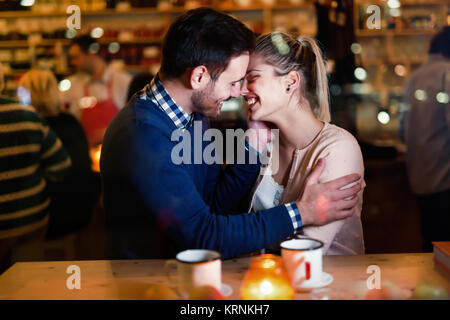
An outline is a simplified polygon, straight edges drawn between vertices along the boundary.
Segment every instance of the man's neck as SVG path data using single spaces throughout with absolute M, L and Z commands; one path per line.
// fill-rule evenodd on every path
M 179 107 L 183 109 L 186 113 L 191 114 L 193 110 L 191 99 L 191 92 L 183 82 L 183 80 L 179 78 L 175 79 L 166 79 L 163 75 L 159 74 L 160 80 L 166 90 L 169 94 L 172 99 L 176 102 Z

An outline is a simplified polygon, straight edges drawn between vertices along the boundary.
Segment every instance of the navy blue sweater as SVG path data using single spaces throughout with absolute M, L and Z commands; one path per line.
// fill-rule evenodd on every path
M 260 249 L 275 243 L 293 234 L 294 230 L 292 221 L 285 207 L 281 206 L 255 213 L 240 213 L 234 212 L 238 205 L 248 194 L 259 172 L 259 164 L 229 165 L 222 169 L 220 164 L 174 164 L 171 158 L 172 149 L 179 142 L 171 140 L 171 136 L 176 127 L 167 114 L 151 101 L 139 99 L 135 96 L 119 113 L 109 126 L 104 138 L 100 163 L 103 186 L 103 194 L 108 240 L 108 259 L 172 258 L 177 252 L 190 248 L 208 248 L 221 252 L 223 258 L 228 258 Z M 195 114 L 195 121 L 203 121 L 203 130 L 207 128 L 207 121 L 200 114 Z M 194 125 L 186 128 L 193 138 Z M 204 142 L 204 148 L 212 142 Z

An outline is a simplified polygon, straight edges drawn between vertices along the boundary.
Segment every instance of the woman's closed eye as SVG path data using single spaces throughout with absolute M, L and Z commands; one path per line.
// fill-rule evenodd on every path
M 255 74 L 257 75 L 251 75 L 247 76 L 246 81 L 247 79 L 248 84 L 252 83 L 253 82 L 258 78 L 259 78 L 259 75 Z

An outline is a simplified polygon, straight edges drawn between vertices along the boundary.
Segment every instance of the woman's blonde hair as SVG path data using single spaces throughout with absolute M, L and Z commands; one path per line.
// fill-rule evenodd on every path
M 323 54 L 313 37 L 306 36 L 302 36 L 297 40 L 286 34 L 279 32 L 273 32 L 273 33 L 262 35 L 257 38 L 254 52 L 264 58 L 266 63 L 272 65 L 279 76 L 285 75 L 292 71 L 297 71 L 301 77 L 300 89 L 301 97 L 306 98 L 316 118 L 322 121 L 330 122 L 331 118 L 329 108 L 329 97 L 327 77 Z
M 39 113 L 44 116 L 53 116 L 58 115 L 61 111 L 61 103 L 56 79 L 52 72 L 45 70 L 35 70 L 28 71 L 21 79 L 19 83 L 30 91 L 31 104 L 37 111 Z

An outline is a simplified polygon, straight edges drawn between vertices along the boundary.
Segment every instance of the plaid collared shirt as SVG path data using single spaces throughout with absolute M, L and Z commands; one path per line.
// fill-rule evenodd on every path
M 158 105 L 160 109 L 166 113 L 178 129 L 183 129 L 187 126 L 192 124 L 194 118 L 194 114 L 189 114 L 178 105 L 169 94 L 164 87 L 157 74 L 150 83 L 144 88 L 140 94 L 140 99 L 146 100 L 148 99 Z M 302 229 L 302 221 L 300 213 L 295 202 L 294 202 L 284 204 L 284 205 L 292 221 L 294 233 L 299 233 Z M 245 146 L 248 151 L 254 150 L 254 152 L 258 152 L 249 145 L 247 141 L 245 141 Z
M 178 129 L 182 129 L 189 125 L 191 125 L 194 118 L 194 114 L 189 114 L 180 107 L 173 99 L 169 94 L 164 87 L 157 74 L 147 86 L 143 90 L 140 95 L 141 99 L 145 100 L 149 99 L 159 106 L 159 108 L 165 112 L 173 122 Z

